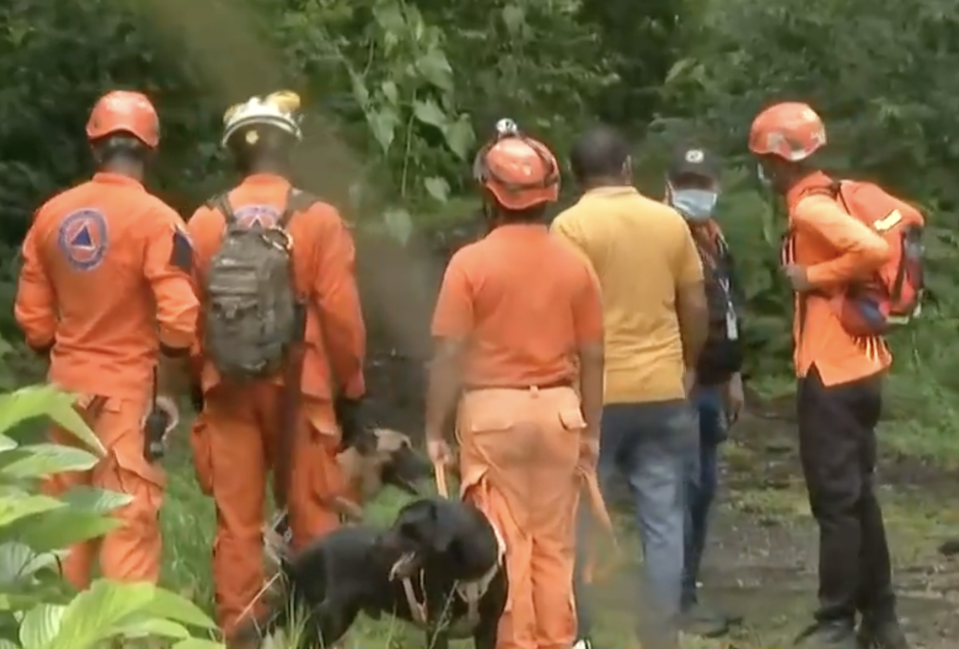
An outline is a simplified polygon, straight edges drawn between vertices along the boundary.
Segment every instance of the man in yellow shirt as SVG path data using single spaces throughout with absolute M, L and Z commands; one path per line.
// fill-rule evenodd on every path
M 598 465 L 599 480 L 607 487 L 617 471 L 625 474 L 636 502 L 637 520 L 645 555 L 642 606 L 637 612 L 641 642 L 647 649 L 672 649 L 678 646 L 677 618 L 679 613 L 684 566 L 685 468 L 689 458 L 698 452 L 698 428 L 686 394 L 695 382 L 695 368 L 707 336 L 708 311 L 700 257 L 684 218 L 671 207 L 640 194 L 633 186 L 629 147 L 624 138 L 611 128 L 599 127 L 580 136 L 571 153 L 572 172 L 584 190 L 581 200 L 554 219 L 551 230 L 580 250 L 589 260 L 600 281 L 603 296 L 605 337 L 605 392 Z

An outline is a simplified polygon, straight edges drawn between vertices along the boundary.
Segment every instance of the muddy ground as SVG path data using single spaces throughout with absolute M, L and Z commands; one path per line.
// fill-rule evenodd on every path
M 788 646 L 792 638 L 809 622 L 816 594 L 817 530 L 808 508 L 799 467 L 791 402 L 770 403 L 754 399 L 724 448 L 722 487 L 703 574 L 705 600 L 744 616 L 747 623 L 729 639 L 701 644 L 709 648 L 729 646 L 745 649 Z M 959 477 L 918 459 L 885 454 L 879 470 L 880 491 L 895 563 L 901 613 L 914 645 L 931 649 L 954 649 L 959 646 L 959 557 L 949 558 L 939 552 L 940 545 L 959 536 Z M 387 347 L 370 360 L 371 394 L 390 395 L 375 407 L 380 422 L 412 431 L 421 430 L 422 361 Z M 636 605 L 633 570 L 623 570 L 593 592 L 597 623 L 597 646 L 601 649 L 620 649 L 629 642 L 627 633 Z M 624 531 L 630 531 L 630 507 L 618 497 L 614 505 Z

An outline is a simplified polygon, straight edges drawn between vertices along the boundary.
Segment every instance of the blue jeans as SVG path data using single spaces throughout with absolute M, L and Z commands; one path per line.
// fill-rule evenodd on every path
M 697 585 L 702 558 L 705 548 L 709 515 L 718 487 L 718 447 L 726 438 L 726 425 L 721 386 L 698 387 L 691 398 L 698 417 L 700 442 L 698 455 L 691 456 L 687 465 L 687 478 L 688 507 L 685 538 L 685 566 L 682 599 L 684 608 L 697 602 Z
M 600 484 L 607 495 L 612 480 L 618 472 L 626 478 L 636 509 L 636 518 L 644 554 L 644 565 L 637 615 L 641 640 L 653 648 L 658 642 L 646 642 L 643 637 L 649 632 L 668 631 L 680 608 L 684 562 L 684 531 L 687 505 L 686 490 L 686 471 L 689 456 L 699 451 L 693 411 L 686 399 L 666 402 L 607 405 L 602 416 L 598 470 Z M 581 595 L 584 594 L 580 570 L 576 570 L 575 579 L 579 637 L 587 637 L 590 632 L 590 620 Z M 576 563 L 580 569 L 583 563 L 581 553 Z

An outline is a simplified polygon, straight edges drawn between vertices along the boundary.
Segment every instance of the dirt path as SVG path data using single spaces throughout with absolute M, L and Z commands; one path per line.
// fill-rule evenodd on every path
M 793 423 L 781 418 L 749 417 L 734 430 L 733 441 L 724 448 L 725 465 L 721 501 L 715 516 L 703 577 L 707 601 L 744 616 L 747 624 L 729 639 L 702 644 L 710 648 L 725 646 L 748 648 L 789 646 L 793 637 L 808 623 L 815 600 L 818 533 L 808 508 L 798 464 Z M 959 537 L 959 479 L 913 459 L 885 458 L 880 472 L 881 494 L 896 570 L 895 578 L 900 594 L 900 611 L 915 646 L 933 649 L 954 649 L 959 641 L 959 558 L 946 558 L 938 551 L 943 542 Z M 595 594 L 599 618 L 610 631 L 597 633 L 606 649 L 623 643 L 612 635 L 611 629 L 628 623 L 629 614 L 623 602 L 631 600 L 632 586 L 625 575 Z

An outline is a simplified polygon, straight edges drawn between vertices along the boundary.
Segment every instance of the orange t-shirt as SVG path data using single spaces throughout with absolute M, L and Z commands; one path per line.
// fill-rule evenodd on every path
M 329 400 L 341 394 L 356 399 L 365 393 L 363 366 L 366 350 L 366 334 L 355 273 L 355 245 L 346 224 L 334 207 L 317 201 L 306 212 L 294 215 L 286 227 L 293 240 L 292 264 L 297 291 L 307 302 L 304 366 L 301 385 L 303 394 Z M 285 209 L 290 183 L 282 177 L 269 174 L 253 174 L 228 193 L 229 203 L 239 223 L 249 225 L 257 223 L 267 226 L 277 222 Z M 226 221 L 218 210 L 202 205 L 187 223 L 196 250 L 198 279 L 202 288 L 210 264 L 221 243 Z M 219 377 L 210 362 L 203 366 L 203 387 L 207 390 L 219 382 Z
M 797 295 L 793 331 L 795 343 L 794 360 L 797 375 L 803 377 L 814 364 L 826 386 L 844 383 L 879 373 L 889 367 L 893 358 L 888 346 L 881 337 L 855 337 L 846 332 L 837 315 L 832 298 L 839 297 L 850 282 L 868 276 L 882 266 L 889 258 L 890 252 L 887 242 L 863 223 L 846 212 L 836 200 L 823 191 L 832 181 L 823 174 L 815 172 L 801 181 L 787 193 L 793 263 L 806 267 L 808 280 L 816 288 L 816 293 Z
M 545 224 L 510 224 L 498 227 L 484 238 L 461 249 L 453 256 L 446 270 L 432 322 L 432 335 L 437 338 L 467 339 L 464 383 L 472 387 L 514 387 L 554 385 L 568 380 L 572 385 L 577 376 L 575 357 L 578 346 L 587 343 L 603 343 L 602 310 L 598 283 L 588 265 L 575 250 L 550 235 Z
M 29 345 L 37 351 L 51 349 L 49 381 L 76 393 L 126 399 L 143 400 L 150 392 L 159 352 L 186 353 L 195 341 L 198 306 L 192 283 L 193 252 L 181 217 L 131 177 L 110 173 L 97 173 L 92 180 L 66 191 L 47 201 L 38 211 L 22 246 L 23 258 L 14 313 Z

